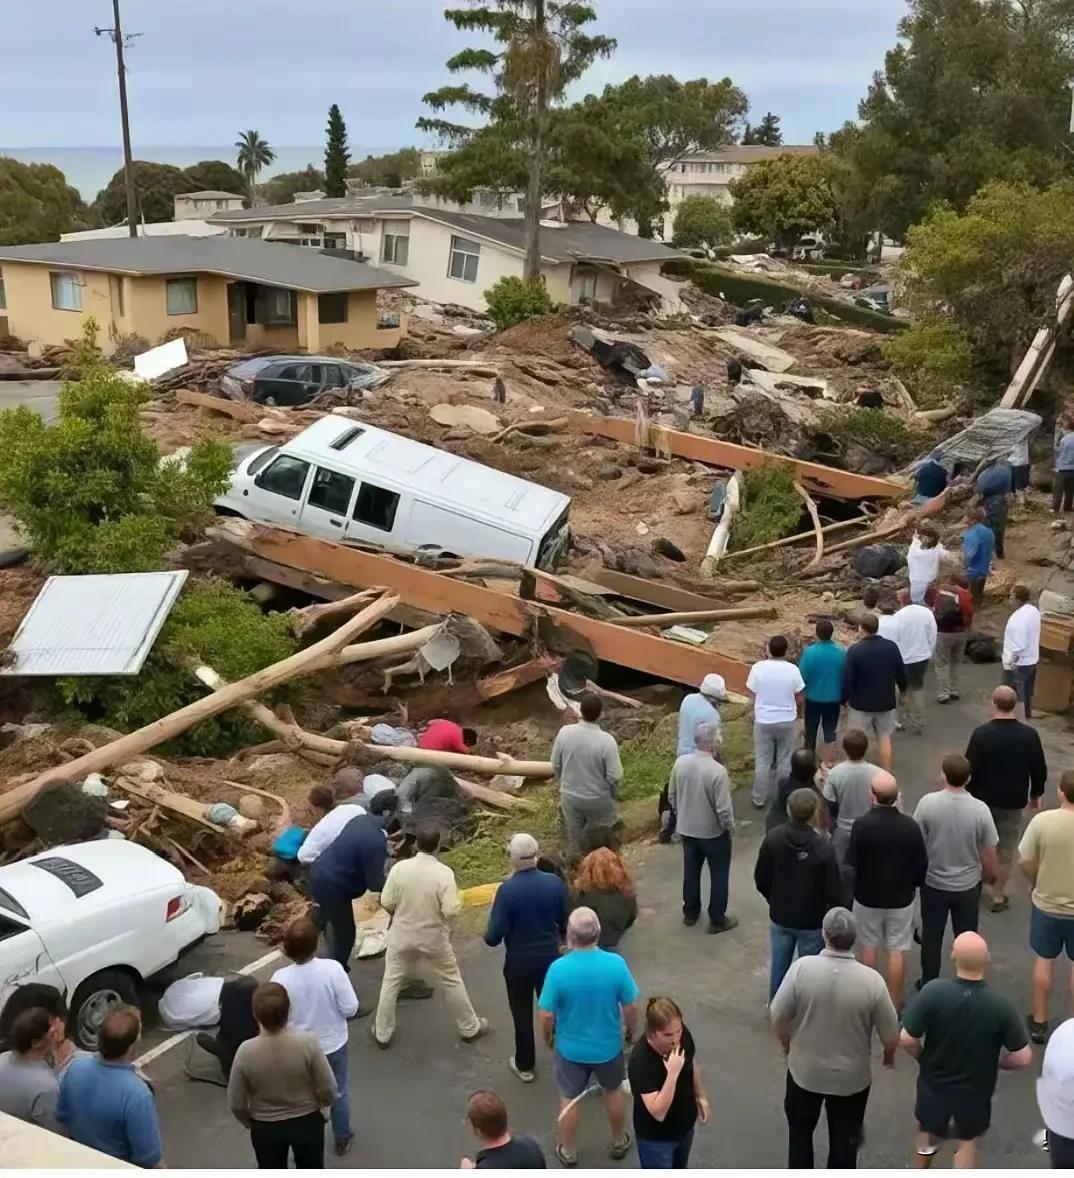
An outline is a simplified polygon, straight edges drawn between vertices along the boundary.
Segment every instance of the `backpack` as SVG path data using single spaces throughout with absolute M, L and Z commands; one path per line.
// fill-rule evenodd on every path
M 945 627 L 957 628 L 963 625 L 963 615 L 958 594 L 950 591 L 938 591 L 934 608 L 934 613 L 938 626 Z

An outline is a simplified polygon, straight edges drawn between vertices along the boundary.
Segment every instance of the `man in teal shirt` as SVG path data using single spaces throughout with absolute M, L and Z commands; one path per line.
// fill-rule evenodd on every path
M 633 1143 L 625 1122 L 629 1103 L 621 1086 L 625 1075 L 623 1048 L 625 1026 L 627 1044 L 631 1041 L 637 1021 L 639 990 L 622 956 L 599 948 L 600 922 L 592 908 L 578 907 L 570 914 L 567 927 L 567 952 L 549 967 L 537 1007 L 545 1042 L 555 1050 L 555 1071 L 561 1109 L 559 1119 L 561 1142 L 556 1148 L 557 1158 L 565 1168 L 577 1165 L 576 1141 L 581 1109 L 579 1098 L 586 1091 L 591 1075 L 600 1087 L 613 1134 L 610 1155 L 615 1161 L 625 1157 Z
M 829 763 L 833 761 L 837 726 L 843 698 L 844 665 L 846 658 L 845 649 L 833 641 L 833 625 L 828 619 L 817 621 L 815 632 L 817 640 L 804 651 L 800 661 L 799 669 L 805 684 L 804 697 L 805 747 L 810 753 L 814 753 L 818 729 L 823 728 L 822 760 Z

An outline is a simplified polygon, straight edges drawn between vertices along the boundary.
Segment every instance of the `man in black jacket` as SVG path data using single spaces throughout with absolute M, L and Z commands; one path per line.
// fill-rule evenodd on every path
M 916 891 L 925 881 L 928 864 L 926 843 L 915 820 L 897 809 L 899 790 L 896 778 L 884 771 L 877 771 L 871 785 L 872 808 L 854 822 L 846 860 L 853 867 L 854 891 L 853 913 L 857 923 L 862 963 L 876 969 L 880 947 L 886 949 L 888 956 L 888 991 L 897 1011 L 901 1007 L 905 969 L 904 954 L 912 948 Z
M 991 886 L 992 898 L 990 908 L 993 913 L 1006 910 L 1010 905 L 1005 891 L 1020 837 L 1024 812 L 1027 806 L 1033 813 L 1039 810 L 1047 778 L 1047 767 L 1041 740 L 1035 728 L 1018 720 L 1016 715 L 1017 697 L 1015 690 L 1008 686 L 1000 686 L 993 691 L 991 719 L 973 730 L 965 754 L 972 768 L 968 791 L 989 806 L 998 834 L 996 875 Z
M 813 789 L 794 790 L 787 802 L 788 822 L 771 830 L 761 845 L 754 875 L 756 887 L 769 903 L 771 950 L 769 997 L 774 997 L 793 961 L 796 949 L 799 956 L 818 954 L 823 947 L 822 925 L 825 912 L 843 903 L 841 878 L 836 858 L 829 840 L 819 835 L 812 825 L 818 807 L 818 795 Z
M 896 728 L 898 695 L 906 689 L 908 681 L 906 669 L 896 643 L 879 635 L 879 620 L 875 614 L 865 614 L 859 621 L 862 638 L 848 649 L 844 671 L 844 697 L 849 708 L 847 728 L 863 730 L 873 742 L 878 765 L 889 772 L 892 764 L 891 737 Z

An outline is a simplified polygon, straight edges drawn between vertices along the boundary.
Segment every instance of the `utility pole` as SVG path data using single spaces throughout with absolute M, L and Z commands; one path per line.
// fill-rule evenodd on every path
M 133 170 L 127 99 L 124 54 L 125 41 L 121 26 L 119 0 L 112 0 L 114 16 L 114 24 L 113 28 L 94 27 L 95 35 L 109 34 L 114 42 L 116 53 L 124 159 L 124 174 L 129 235 L 133 237 L 138 237 L 138 212 Z

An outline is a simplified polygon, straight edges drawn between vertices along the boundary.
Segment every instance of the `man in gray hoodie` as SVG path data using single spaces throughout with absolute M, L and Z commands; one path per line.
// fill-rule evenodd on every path
M 584 835 L 595 828 L 610 830 L 618 821 L 617 803 L 622 777 L 622 767 L 618 747 L 614 737 L 601 729 L 598 722 L 602 712 L 602 701 L 595 693 L 587 692 L 580 699 L 581 720 L 560 729 L 553 744 L 551 759 L 554 772 L 560 784 L 560 802 L 569 848 L 575 852 L 583 851 Z
M 727 915 L 728 887 L 734 825 L 730 779 L 726 769 L 716 759 L 718 733 L 714 725 L 702 723 L 697 726 L 694 736 L 695 751 L 677 758 L 671 773 L 668 792 L 669 802 L 676 816 L 683 852 L 683 920 L 688 927 L 696 924 L 701 912 L 701 880 L 703 865 L 708 863 L 710 880 L 709 913 L 709 933 L 718 933 L 737 927 L 738 919 Z

